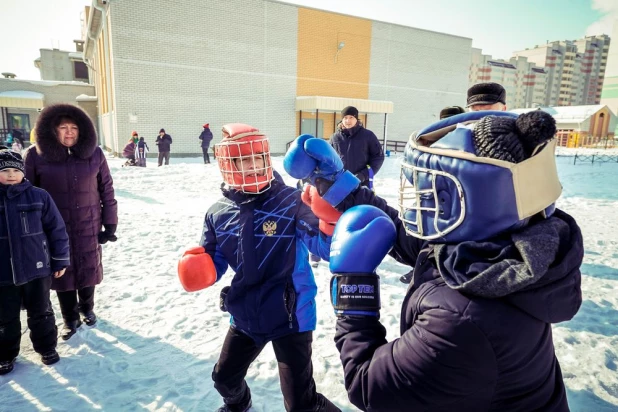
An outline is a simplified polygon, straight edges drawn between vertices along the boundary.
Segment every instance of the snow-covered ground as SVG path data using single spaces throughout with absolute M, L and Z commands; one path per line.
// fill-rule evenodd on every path
M 97 290 L 95 308 L 100 320 L 95 328 L 82 327 L 74 337 L 57 345 L 62 361 L 49 367 L 41 364 L 38 355 L 33 352 L 27 333 L 23 335 L 21 353 L 11 374 L 0 377 L 0 411 L 207 411 L 216 409 L 222 402 L 212 383 L 211 373 L 229 324 L 229 316 L 218 309 L 219 290 L 231 282 L 231 271 L 210 289 L 191 294 L 183 291 L 176 277 L 177 261 L 184 249 L 198 243 L 205 211 L 220 195 L 221 178 L 216 164 L 203 165 L 200 159 L 171 159 L 171 166 L 159 168 L 151 158 L 147 168 L 122 168 L 122 159 L 110 158 L 109 162 L 119 205 L 118 242 L 104 245 L 105 279 Z M 564 189 L 558 206 L 575 216 L 583 230 L 586 252 L 583 268 L 584 303 L 574 320 L 554 326 L 554 341 L 568 391 L 572 411 L 618 411 L 618 172 L 618 163 L 574 163 L 572 158 L 558 157 L 559 173 Z M 318 284 L 318 325 L 314 335 L 313 360 L 318 389 L 345 411 L 357 410 L 347 401 L 338 353 L 333 343 L 335 317 L 328 299 L 329 270 L 323 261 L 315 273 Z M 275 356 L 270 344 L 250 368 L 247 379 L 253 394 L 253 410 L 262 412 L 283 411 Z M 407 287 L 397 279 L 410 269 L 387 257 L 377 270 L 382 278 L 382 321 L 389 331 L 389 340 L 398 337 L 400 305 Z M 377 192 L 395 206 L 401 155 L 388 157 L 376 180 Z M 294 183 L 281 167 L 282 157 L 275 157 L 275 166 L 290 184 Z M 52 295 L 59 326 L 61 322 L 56 297 Z M 618 150 L 602 151 L 618 156 Z M 561 148 L 561 154 L 575 153 Z

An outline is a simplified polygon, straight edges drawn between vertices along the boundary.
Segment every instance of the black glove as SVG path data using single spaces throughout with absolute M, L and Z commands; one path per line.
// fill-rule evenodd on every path
M 98 236 L 98 240 L 99 244 L 104 244 L 108 242 L 108 241 L 113 242 L 117 241 L 117 236 L 116 238 L 115 233 L 117 228 L 117 224 L 104 224 L 105 231 L 103 231 L 99 232 Z

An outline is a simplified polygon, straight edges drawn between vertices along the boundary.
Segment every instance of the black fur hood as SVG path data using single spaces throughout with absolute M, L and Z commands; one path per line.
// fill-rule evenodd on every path
M 73 119 L 79 128 L 79 137 L 76 144 L 70 148 L 70 153 L 82 159 L 87 159 L 91 157 L 98 145 L 98 138 L 92 121 L 86 112 L 76 106 L 69 104 L 57 104 L 45 107 L 38 118 L 35 128 L 36 140 L 36 151 L 40 156 L 49 161 L 56 162 L 65 161 L 69 155 L 69 151 L 57 139 L 54 125 L 60 117 L 67 117 Z

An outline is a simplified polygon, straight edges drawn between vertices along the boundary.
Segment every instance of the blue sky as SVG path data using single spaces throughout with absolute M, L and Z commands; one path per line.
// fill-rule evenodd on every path
M 554 40 L 575 39 L 594 34 L 611 34 L 613 21 L 618 18 L 618 0 L 516 0 L 508 2 L 497 0 L 290 0 L 286 2 L 352 15 L 466 37 L 473 39 L 473 45 L 496 58 L 509 58 L 513 52 Z M 39 73 L 32 62 L 39 56 L 39 48 L 58 47 L 65 50 L 74 50 L 73 39 L 82 37 L 80 19 L 84 6 L 89 5 L 90 0 L 2 0 L 0 5 L 2 18 L 0 29 L 0 72 L 13 72 L 21 79 L 39 79 Z

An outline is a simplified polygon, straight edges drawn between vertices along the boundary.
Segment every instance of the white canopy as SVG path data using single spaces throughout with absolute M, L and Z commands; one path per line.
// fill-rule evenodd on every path
M 37 92 L 16 90 L 14 91 L 10 91 L 0 92 L 0 107 L 28 108 L 33 109 L 43 108 L 44 104 L 43 101 L 44 95 Z

